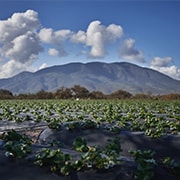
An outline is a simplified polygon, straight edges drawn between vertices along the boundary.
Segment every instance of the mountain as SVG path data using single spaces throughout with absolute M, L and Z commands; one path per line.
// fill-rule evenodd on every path
M 33 73 L 29 72 L 23 72 L 17 75 L 10 78 L 4 79 L 0 79 L 0 89 L 4 89 L 9 90 L 15 94 L 24 93 L 35 93 L 41 90 L 50 91 L 54 91 L 61 87 L 72 87 L 75 85 L 80 85 L 87 88 L 90 91 L 101 91 L 106 94 L 107 94 L 120 89 L 125 90 L 133 94 L 138 93 L 150 93 L 157 94 L 176 93 L 180 93 L 180 81 L 170 78 L 170 77 L 159 72 L 151 69 L 141 67 L 130 63 L 122 62 L 112 63 L 93 62 L 85 64 L 79 63 L 73 63 L 45 68 Z

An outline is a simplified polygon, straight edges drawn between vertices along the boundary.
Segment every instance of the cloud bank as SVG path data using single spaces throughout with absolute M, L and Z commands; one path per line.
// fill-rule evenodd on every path
M 64 56 L 68 54 L 65 50 L 63 44 L 67 41 L 71 42 L 72 43 L 79 43 L 90 48 L 90 52 L 88 53 L 89 57 L 94 58 L 101 58 L 105 56 L 106 54 L 106 45 L 114 42 L 118 39 L 123 35 L 123 31 L 122 27 L 118 25 L 112 24 L 106 27 L 107 26 L 102 25 L 100 21 L 94 21 L 89 24 L 89 25 L 86 31 L 82 31 L 82 30 L 78 31 L 77 33 L 70 30 L 65 30 L 53 31 L 53 29 L 49 29 L 45 28 L 43 29 L 39 32 L 39 36 L 42 42 L 49 44 L 50 44 L 56 48 L 50 48 L 49 53 L 51 55 Z
M 39 20 L 38 17 L 38 13 L 32 10 L 28 10 L 24 13 L 14 13 L 11 18 L 8 19 L 3 21 L 0 21 L 0 66 L 0 77 L 6 77 L 14 75 L 19 72 L 23 70 L 32 70 L 32 67 L 28 66 L 33 63 L 33 61 L 37 59 L 38 55 L 43 49 L 41 45 L 40 44 L 40 40 L 38 35 L 36 31 L 40 26 Z
M 173 61 L 172 57 L 163 57 L 165 58 L 158 57 L 154 57 L 156 58 L 152 59 L 150 67 L 151 68 L 167 75 L 173 78 L 178 79 L 180 80 L 180 69 L 174 65 L 171 65 Z
M 96 59 L 103 58 L 109 53 L 108 48 L 110 45 L 119 44 L 119 50 L 117 50 L 117 55 L 119 55 L 120 60 L 133 62 L 144 63 L 145 59 L 143 51 L 139 50 L 135 47 L 135 40 L 131 38 L 125 39 L 123 29 L 120 25 L 112 24 L 105 26 L 100 21 L 96 20 L 89 23 L 86 30 L 80 30 L 76 32 L 69 29 L 61 29 L 56 31 L 51 28 L 42 27 L 37 12 L 33 10 L 27 10 L 26 12 L 14 13 L 11 17 L 6 20 L 0 20 L 0 78 L 10 77 L 20 72 L 25 71 L 34 71 L 48 66 L 48 62 L 44 63 L 38 68 L 33 67 L 33 63 L 38 59 L 40 53 L 44 51 L 48 48 L 47 53 L 51 56 L 56 56 L 60 58 L 67 56 L 71 53 L 74 53 L 66 47 L 78 46 L 79 50 L 76 54 L 80 55 L 85 56 L 90 59 Z M 154 69 L 167 74 L 175 78 L 180 79 L 180 70 L 176 66 L 172 65 L 173 61 L 171 57 L 159 58 L 161 57 L 155 57 L 151 62 L 150 67 Z

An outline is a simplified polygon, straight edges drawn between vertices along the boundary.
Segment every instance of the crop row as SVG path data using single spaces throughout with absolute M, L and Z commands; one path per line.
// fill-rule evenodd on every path
M 32 122 L 46 122 L 50 128 L 56 129 L 61 127 L 64 123 L 68 122 L 72 122 L 70 128 L 79 128 L 82 126 L 82 122 L 88 124 L 88 126 L 92 126 L 97 127 L 103 124 L 107 124 L 107 128 L 115 132 L 119 132 L 120 130 L 143 131 L 145 134 L 154 138 L 159 137 L 163 135 L 170 134 L 179 134 L 180 130 L 180 101 L 106 101 L 81 100 L 79 101 L 72 100 L 62 101 L 53 100 L 45 101 L 36 101 L 31 100 L 29 101 L 0 101 L 0 122 L 10 121 L 15 123 Z
M 35 165 L 41 166 L 45 166 L 52 172 L 63 175 L 69 175 L 74 172 L 82 171 L 91 169 L 95 169 L 99 170 L 102 169 L 107 170 L 116 166 L 121 166 L 123 162 L 120 158 L 121 146 L 120 139 L 117 137 L 111 140 L 109 140 L 104 148 L 97 146 L 88 146 L 86 140 L 80 137 L 76 138 L 73 143 L 72 148 L 75 151 L 80 155 L 78 157 L 74 157 L 68 153 L 64 153 L 61 148 L 53 145 L 51 148 L 43 148 L 31 156 L 31 153 L 33 153 L 32 146 L 32 142 L 30 138 L 26 135 L 17 133 L 15 130 L 10 130 L 2 135 L 1 137 L 3 141 L 3 148 L 5 151 L 5 155 L 9 158 L 20 159 L 27 158 L 29 154 L 32 161 L 32 156 Z M 164 159 L 160 160 L 155 159 L 154 156 L 155 152 L 150 150 L 144 150 L 146 151 L 138 150 L 129 151 L 133 157 L 136 164 L 134 171 L 133 177 L 136 179 L 143 179 L 152 180 L 155 174 L 154 171 L 156 166 L 161 166 L 166 169 L 167 169 L 173 174 L 178 177 L 180 168 L 180 162 L 174 160 L 169 157 L 165 157 Z

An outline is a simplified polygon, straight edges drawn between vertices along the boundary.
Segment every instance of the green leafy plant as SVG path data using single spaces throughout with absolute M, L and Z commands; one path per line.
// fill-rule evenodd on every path
M 119 138 L 115 138 L 114 140 L 109 140 L 106 145 L 104 149 L 103 149 L 99 147 L 93 146 L 95 147 L 89 147 L 88 151 L 82 156 L 82 161 L 81 159 L 83 166 L 84 166 L 88 168 L 107 169 L 114 167 L 117 163 L 117 157 L 118 157 L 121 150 L 121 148 Z
M 105 150 L 104 150 L 107 155 L 114 156 L 116 157 L 119 156 L 120 152 L 122 151 L 120 142 L 120 138 L 118 137 L 113 138 L 115 139 L 109 139 L 105 147 Z
M 73 143 L 73 148 L 77 151 L 79 151 L 83 153 L 80 159 L 74 160 L 70 154 L 65 154 L 59 149 L 56 150 L 52 149 L 43 149 L 36 155 L 35 164 L 41 166 L 45 166 L 49 168 L 52 172 L 60 173 L 64 175 L 68 175 L 74 171 L 78 171 L 84 169 L 94 168 L 101 169 L 108 169 L 114 167 L 117 163 L 117 157 L 118 157 L 121 150 L 120 147 L 119 143 L 120 143 L 118 139 L 116 138 L 113 140 L 108 142 L 104 150 L 98 147 L 92 146 L 87 146 L 87 143 L 85 139 L 81 138 L 76 138 L 76 139 Z
M 56 150 L 52 149 L 43 149 L 39 152 L 40 153 L 36 155 L 35 164 L 41 166 L 45 166 L 49 167 L 50 171 L 53 172 L 60 173 L 64 175 L 69 175 L 74 169 L 72 165 L 72 162 L 70 161 L 72 158 L 69 154 L 65 154 L 59 149 Z
M 150 180 L 154 177 L 154 173 L 153 171 L 154 167 L 156 164 L 156 162 L 153 157 L 154 156 L 154 152 L 150 150 L 140 151 L 142 150 L 133 150 L 135 151 L 130 151 L 130 152 L 133 156 L 137 164 L 137 169 L 134 175 L 134 178 L 139 180 L 143 179 L 141 180 Z
M 26 156 L 31 153 L 31 146 L 30 148 L 32 141 L 26 135 L 22 135 L 18 133 L 14 130 L 10 130 L 10 131 L 6 133 L 3 135 L 3 139 L 5 142 L 4 147 L 6 151 L 5 155 L 8 157 L 22 158 Z
M 91 168 L 104 169 L 104 168 L 107 169 L 109 168 L 109 164 L 111 160 L 112 161 L 110 157 L 103 153 L 100 148 L 96 147 L 92 148 L 90 148 L 90 150 L 83 155 L 81 160 L 84 167 L 89 168 Z M 113 163 L 114 165 L 114 162 Z
M 73 149 L 80 152 L 87 152 L 88 150 L 88 148 L 86 140 L 84 138 L 78 137 L 78 139 L 77 137 L 73 143 Z

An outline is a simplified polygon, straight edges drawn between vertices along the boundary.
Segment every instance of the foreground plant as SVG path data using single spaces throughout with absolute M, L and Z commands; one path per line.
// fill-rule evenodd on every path
M 108 169 L 113 167 L 118 164 L 117 159 L 118 158 L 121 151 L 120 139 L 118 137 L 112 140 L 108 140 L 107 144 L 106 144 L 105 148 L 101 148 L 96 146 L 87 146 L 87 143 L 85 139 L 81 138 L 76 139 L 74 143 L 75 149 L 81 152 L 85 152 L 85 154 L 83 154 L 81 159 L 76 162 L 76 163 L 81 165 L 81 168 L 91 168 L 104 169 Z
M 42 149 L 38 155 L 36 155 L 35 164 L 41 166 L 45 166 L 49 167 L 51 172 L 61 173 L 61 174 L 65 175 L 69 175 L 73 170 L 72 162 L 70 161 L 72 158 L 69 154 L 65 154 L 59 149 L 56 150 L 52 149 Z
M 75 139 L 73 143 L 73 149 L 80 152 L 87 152 L 89 148 L 88 148 L 86 140 L 83 138 L 79 137 Z
M 5 142 L 4 147 L 6 151 L 5 154 L 7 157 L 22 158 L 26 157 L 27 155 L 31 153 L 31 146 L 30 148 L 32 141 L 25 135 L 23 135 L 18 133 L 14 130 L 10 130 L 10 131 L 6 133 L 3 135 L 3 139 Z
M 137 164 L 137 169 L 134 175 L 135 179 L 142 180 L 151 180 L 154 176 L 154 170 L 153 172 L 154 167 L 156 164 L 156 162 L 153 157 L 154 156 L 154 152 L 150 150 L 144 150 L 146 151 L 138 150 L 133 150 L 135 151 L 130 151 L 130 152 L 133 156 Z
M 53 172 L 60 173 L 64 175 L 68 175 L 74 171 L 79 171 L 83 169 L 95 168 L 96 169 L 108 169 L 113 167 L 118 164 L 117 157 L 119 157 L 119 154 L 121 150 L 120 143 L 118 137 L 113 140 L 109 141 L 104 149 L 102 149 L 99 147 L 91 146 L 87 146 L 87 143 L 85 139 L 81 138 L 77 138 L 74 142 L 73 144 L 73 148 L 77 151 L 82 152 L 81 157 L 78 159 L 74 160 L 70 154 L 65 154 L 59 149 L 56 150 L 52 149 L 44 149 L 40 151 L 36 157 L 35 162 L 36 165 L 49 167 L 50 171 Z

